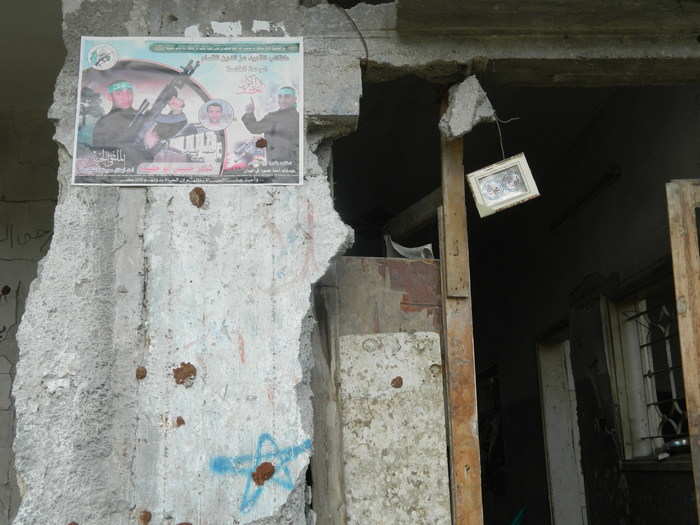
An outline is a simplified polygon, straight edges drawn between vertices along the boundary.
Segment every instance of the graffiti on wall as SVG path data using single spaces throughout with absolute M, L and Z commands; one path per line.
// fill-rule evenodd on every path
M 15 335 L 21 314 L 20 310 L 21 306 L 21 299 L 23 294 L 21 281 L 17 281 L 13 286 L 6 284 L 0 283 L 0 344 L 10 340 L 14 340 Z
M 19 226 L 12 223 L 0 225 L 0 244 L 5 249 L 13 250 L 17 248 L 21 248 L 32 243 L 36 245 L 36 249 L 40 255 L 44 255 L 48 247 L 53 232 L 49 229 L 33 228 L 26 230 Z
M 246 480 L 244 491 L 240 507 L 242 514 L 248 512 L 254 507 L 261 496 L 268 482 L 284 488 L 290 491 L 294 488 L 294 479 L 288 465 L 302 454 L 311 450 L 311 440 L 308 439 L 299 444 L 283 448 L 279 447 L 275 439 L 268 433 L 262 433 L 258 439 L 255 454 L 246 454 L 233 457 L 219 456 L 212 458 L 210 462 L 210 468 L 213 473 L 222 475 L 229 474 L 245 476 Z
M 0 262 L 37 261 L 46 254 L 52 238 L 52 220 L 55 204 L 55 200 L 8 201 L 0 198 Z

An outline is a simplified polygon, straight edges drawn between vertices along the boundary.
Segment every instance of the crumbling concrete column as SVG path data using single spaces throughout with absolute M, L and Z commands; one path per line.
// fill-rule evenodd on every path
M 493 122 L 497 118 L 492 105 L 476 76 L 469 76 L 464 81 L 451 87 L 449 91 L 447 107 L 439 122 L 439 127 L 442 134 L 449 139 L 460 137 L 468 133 L 477 125 L 484 122 Z
M 20 357 L 14 390 L 18 419 L 15 447 L 22 500 L 15 525 L 76 523 L 80 525 L 151 523 L 162 524 L 305 523 L 305 472 L 313 446 L 308 383 L 311 285 L 323 274 L 331 258 L 351 240 L 351 232 L 335 213 L 325 172 L 329 157 L 312 154 L 326 133 L 337 134 L 324 119 L 333 112 L 320 98 L 334 90 L 321 88 L 306 105 L 317 110 L 313 140 L 307 138 L 307 169 L 303 187 L 205 187 L 206 199 L 201 209 L 190 203 L 189 188 L 107 188 L 70 186 L 70 175 L 80 34 L 182 35 L 186 26 L 213 28 L 210 20 L 234 20 L 220 27 L 240 27 L 245 35 L 260 27 L 267 34 L 282 27 L 292 36 L 301 32 L 297 1 L 258 2 L 211 0 L 203 2 L 139 0 L 128 1 L 64 0 L 64 34 L 68 56 L 57 84 L 51 116 L 57 123 L 60 194 L 56 210 L 53 242 L 33 284 L 19 332 Z M 252 23 L 263 8 L 277 24 Z M 356 95 L 342 115 L 345 126 L 358 102 Z M 344 62 L 344 71 L 355 79 L 359 96 L 359 74 Z

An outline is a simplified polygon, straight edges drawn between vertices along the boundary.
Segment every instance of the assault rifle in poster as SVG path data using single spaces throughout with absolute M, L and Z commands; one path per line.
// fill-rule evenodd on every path
M 172 125 L 176 127 L 179 123 L 183 129 L 187 124 L 187 118 L 182 114 L 161 114 L 172 98 L 178 96 L 178 89 L 182 88 L 199 66 L 201 62 L 190 60 L 186 66 L 180 68 L 181 72 L 174 77 L 161 91 L 151 106 L 148 100 L 144 99 L 132 120 L 129 124 L 129 128 L 135 131 L 134 144 L 138 147 L 143 147 L 146 134 L 159 124 Z M 148 150 L 154 155 L 160 150 L 163 144 L 162 142 Z

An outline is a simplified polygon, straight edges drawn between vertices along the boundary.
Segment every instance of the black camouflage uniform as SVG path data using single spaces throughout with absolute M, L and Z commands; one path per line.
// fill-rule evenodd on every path
M 136 142 L 139 129 L 135 126 L 130 126 L 138 112 L 132 108 L 121 109 L 113 108 L 110 112 L 99 119 L 94 128 L 92 142 L 93 148 L 120 149 L 125 153 L 128 165 L 135 166 L 143 162 L 152 162 L 155 151 L 146 149 L 144 144 Z M 187 119 L 183 113 L 178 115 L 160 115 L 157 119 L 158 123 L 154 129 L 161 140 L 167 140 L 180 132 L 187 123 Z
M 268 161 L 291 161 L 292 165 L 296 165 L 299 146 L 299 114 L 295 106 L 271 112 L 258 121 L 252 112 L 245 113 L 241 118 L 243 123 L 250 133 L 259 134 L 264 134 L 267 141 Z

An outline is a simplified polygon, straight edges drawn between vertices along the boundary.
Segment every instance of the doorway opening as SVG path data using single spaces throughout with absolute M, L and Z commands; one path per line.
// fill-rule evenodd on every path
M 670 179 L 696 178 L 700 152 L 694 143 L 700 129 L 700 87 L 695 85 L 597 85 L 593 87 L 538 85 L 500 72 L 478 76 L 501 121 L 501 137 L 495 123 L 481 124 L 464 137 L 465 174 L 501 160 L 504 156 L 525 153 L 542 196 L 481 220 L 467 190 L 471 280 L 480 422 L 483 496 L 486 523 L 574 523 L 553 519 L 552 473 L 559 465 L 547 463 L 544 411 L 549 392 L 543 395 L 537 345 L 566 326 L 571 374 L 577 406 L 566 415 L 581 435 L 569 441 L 581 449 L 566 456 L 578 460 L 583 481 L 585 524 L 622 522 L 649 524 L 662 515 L 681 523 L 695 523 L 692 473 L 687 447 L 672 448 L 664 439 L 642 436 L 646 440 L 658 439 L 645 455 L 627 454 L 630 412 L 619 348 L 613 307 L 648 285 L 670 282 L 670 251 L 665 186 Z M 385 257 L 387 222 L 440 186 L 440 140 L 438 126 L 442 86 L 409 75 L 392 81 L 364 85 L 358 131 L 333 143 L 333 184 L 336 206 L 343 220 L 355 229 L 355 243 L 345 255 L 357 257 Z M 680 366 L 675 362 L 663 364 L 653 358 L 637 376 L 662 376 L 644 405 L 659 407 L 673 376 L 663 369 Z M 392 239 L 408 247 L 431 245 L 435 258 L 440 256 L 435 222 Z M 662 409 L 654 408 L 660 420 L 666 416 Z
M 588 523 L 629 522 L 633 523 L 696 522 L 694 506 L 686 504 L 694 489 L 687 447 L 668 448 L 668 443 L 688 436 L 683 423 L 684 401 L 680 400 L 681 372 L 672 337 L 675 327 L 665 184 L 673 178 L 694 178 L 700 157 L 690 137 L 697 134 L 699 122 L 691 108 L 698 107 L 698 86 L 631 86 L 584 88 L 548 88 L 490 85 L 485 78 L 484 87 L 501 118 L 521 117 L 503 128 L 506 154 L 525 151 L 540 189 L 539 198 L 486 219 L 469 216 L 476 350 L 497 359 L 503 400 L 501 417 L 505 450 L 505 498 L 494 493 L 495 508 L 509 507 L 510 515 L 521 509 L 532 523 L 546 523 L 563 502 L 551 501 L 553 481 L 564 464 L 546 462 L 547 398 L 553 394 L 538 377 L 538 343 L 566 325 L 577 409 L 572 428 L 577 427 Z M 616 336 L 625 304 L 633 299 L 654 306 L 647 310 L 637 308 L 640 326 L 655 329 L 639 333 L 635 353 L 651 352 L 649 360 L 623 360 L 625 342 Z M 468 150 L 477 158 L 489 136 L 487 126 L 465 138 L 465 165 Z M 648 431 L 636 437 L 647 445 L 644 453 L 630 453 L 631 431 L 643 415 Z M 580 516 L 572 505 L 574 515 L 553 523 L 574 523 Z M 661 306 L 655 297 L 671 297 Z M 574 440 L 570 457 L 579 454 Z M 494 523 L 507 522 L 507 517 L 498 517 Z M 660 325 L 660 311 L 668 312 Z M 477 164 L 494 162 L 484 157 Z M 466 165 L 466 172 L 480 167 Z

